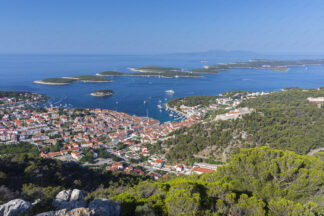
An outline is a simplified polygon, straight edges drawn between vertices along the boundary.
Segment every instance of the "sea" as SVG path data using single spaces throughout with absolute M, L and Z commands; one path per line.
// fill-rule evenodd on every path
M 228 62 L 245 61 L 256 58 L 282 60 L 311 59 L 324 59 L 324 55 L 291 55 L 229 54 L 231 53 L 213 55 L 201 54 L 183 54 L 148 55 L 0 55 L 0 90 L 13 90 L 37 92 L 47 95 L 50 99 L 46 106 L 52 105 L 68 108 L 76 107 L 109 109 L 127 113 L 131 115 L 146 116 L 157 119 L 162 122 L 180 119 L 176 114 L 166 110 L 164 104 L 169 100 L 177 97 L 190 96 L 217 95 L 223 92 L 235 90 L 262 91 L 279 91 L 283 88 L 289 87 L 316 88 L 324 86 L 324 65 L 292 67 L 286 72 L 273 70 L 257 69 L 234 69 L 223 71 L 217 74 L 204 74 L 202 78 L 169 78 L 147 77 L 108 77 L 113 82 L 105 83 L 89 83 L 75 82 L 71 84 L 57 86 L 34 84 L 33 81 L 46 78 L 71 76 L 76 75 L 94 75 L 99 72 L 110 70 L 129 72 L 129 67 L 138 67 L 152 65 L 182 68 L 184 70 L 203 67 L 205 65 Z M 106 97 L 93 97 L 89 94 L 96 89 L 112 89 L 116 94 Z M 174 90 L 174 95 L 166 94 L 165 90 Z M 158 105 L 164 107 L 159 110 Z

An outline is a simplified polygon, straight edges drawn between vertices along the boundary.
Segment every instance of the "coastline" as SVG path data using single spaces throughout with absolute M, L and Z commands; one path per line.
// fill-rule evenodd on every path
M 88 80 L 83 80 L 79 78 L 73 77 L 63 77 L 61 78 L 67 79 L 71 79 L 82 82 L 113 82 L 111 80 L 103 81 Z
M 113 94 L 109 94 L 99 95 L 95 93 L 90 93 L 90 95 L 96 97 L 101 97 L 110 96 Z
M 198 75 L 196 76 L 186 76 L 184 75 L 185 76 L 180 75 L 180 76 L 178 75 L 170 77 L 161 75 L 153 74 L 151 75 L 147 74 L 143 75 L 139 74 L 130 74 L 132 73 L 128 74 L 126 73 L 118 75 L 103 75 L 99 73 L 95 74 L 98 76 L 104 76 L 102 77 L 109 76 L 124 76 L 133 77 L 131 76 L 136 77 L 152 77 L 169 78 L 201 78 L 203 77 Z
M 57 83 L 45 82 L 41 80 L 37 80 L 32 82 L 36 84 L 51 85 L 67 85 L 71 83 Z

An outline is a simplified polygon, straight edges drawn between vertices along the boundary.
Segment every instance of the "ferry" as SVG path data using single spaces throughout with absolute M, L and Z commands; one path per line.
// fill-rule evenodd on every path
M 166 90 L 165 92 L 168 94 L 174 94 L 175 93 L 174 90 Z

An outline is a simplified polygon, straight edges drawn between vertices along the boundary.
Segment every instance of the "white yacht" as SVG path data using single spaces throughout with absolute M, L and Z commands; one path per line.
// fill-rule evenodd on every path
M 174 90 L 166 90 L 165 92 L 168 94 L 174 94 L 175 93 Z

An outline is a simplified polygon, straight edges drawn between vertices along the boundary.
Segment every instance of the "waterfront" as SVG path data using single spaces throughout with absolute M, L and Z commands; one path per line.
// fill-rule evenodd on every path
M 78 56 L 64 55 L 60 56 L 20 55 L 0 55 L 0 90 L 14 90 L 31 91 L 44 94 L 50 97 L 50 102 L 57 106 L 100 108 L 105 108 L 142 116 L 148 116 L 162 121 L 173 120 L 174 116 L 169 116 L 169 112 L 164 109 L 160 112 L 156 105 L 163 104 L 168 100 L 177 97 L 197 95 L 216 95 L 222 92 L 232 90 L 269 91 L 275 91 L 285 87 L 296 86 L 303 88 L 316 88 L 324 85 L 324 66 L 293 67 L 287 72 L 257 69 L 238 69 L 222 71 L 218 74 L 203 75 L 203 78 L 181 78 L 167 79 L 155 77 L 108 77 L 114 82 L 106 83 L 85 83 L 77 82 L 69 85 L 55 86 L 34 84 L 33 81 L 51 77 L 61 77 L 77 75 L 94 75 L 99 72 L 110 70 L 114 70 L 122 72 L 129 72 L 128 67 L 138 67 L 148 65 L 156 65 L 191 69 L 203 67 L 200 56 L 113 56 L 109 55 L 105 56 Z M 219 57 L 209 58 L 207 64 L 213 64 L 221 62 L 245 61 L 258 56 L 232 57 Z M 107 89 L 115 91 L 114 95 L 102 98 L 93 97 L 89 94 L 98 89 Z M 324 56 L 267 56 L 274 59 L 300 59 L 307 58 L 311 59 L 322 58 Z M 164 92 L 169 89 L 175 90 L 175 95 L 169 95 Z

